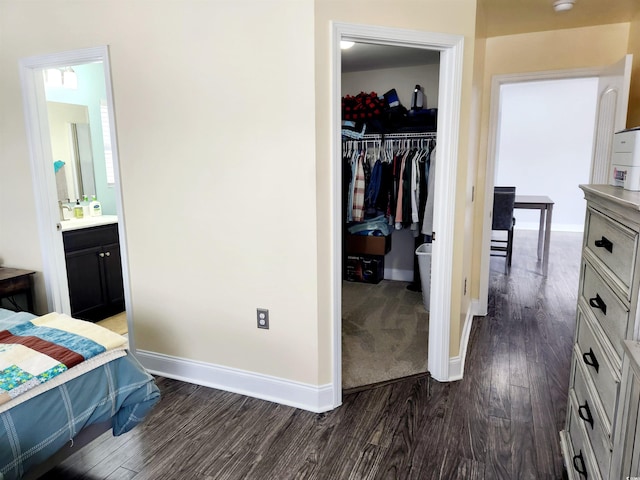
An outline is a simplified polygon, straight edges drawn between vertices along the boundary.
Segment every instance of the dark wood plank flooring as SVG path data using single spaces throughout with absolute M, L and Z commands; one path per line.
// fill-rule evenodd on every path
M 563 427 L 568 387 L 578 279 L 581 235 L 553 232 L 549 278 L 542 278 L 536 257 L 535 232 L 516 232 L 514 260 L 509 277 L 503 274 L 503 259 L 492 259 L 489 316 L 474 319 L 463 380 L 444 384 L 426 377 L 403 380 L 385 386 L 346 395 L 342 407 L 324 414 L 315 414 L 251 398 L 159 377 L 163 398 L 148 420 L 129 434 L 114 438 L 107 433 L 43 477 L 47 479 L 192 479 L 196 480 L 227 479 L 420 479 L 469 480 L 520 479 L 553 480 L 565 478 L 558 433 Z

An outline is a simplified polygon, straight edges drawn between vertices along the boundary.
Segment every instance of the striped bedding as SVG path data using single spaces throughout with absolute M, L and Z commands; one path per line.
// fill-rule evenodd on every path
M 4 403 L 0 404 L 0 480 L 20 479 L 32 468 L 42 463 L 67 444 L 82 430 L 94 424 L 110 421 L 114 436 L 127 432 L 143 421 L 160 398 L 159 390 L 152 377 L 125 348 L 122 337 L 93 324 L 56 315 L 39 317 L 24 313 L 15 313 L 0 309 L 0 326 L 3 348 L 17 351 L 0 357 L 5 364 L 13 362 L 10 374 L 2 374 Z M 62 343 L 62 351 L 45 343 Z M 42 355 L 49 356 L 45 351 L 52 353 L 54 360 L 47 360 Z M 24 353 L 34 346 L 37 354 Z M 87 359 L 75 363 L 79 358 L 77 354 Z

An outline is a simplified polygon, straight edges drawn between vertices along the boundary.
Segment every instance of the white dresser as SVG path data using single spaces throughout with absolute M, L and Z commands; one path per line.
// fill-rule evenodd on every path
M 638 339 L 639 316 L 638 293 L 640 282 L 640 254 L 638 246 L 640 227 L 640 192 L 633 192 L 609 185 L 582 185 L 587 204 L 578 298 L 575 341 L 573 351 L 566 425 L 560 435 L 565 464 L 570 479 L 622 479 L 629 475 L 633 447 L 638 407 L 630 405 L 634 392 L 637 398 L 640 390 L 632 388 L 632 372 L 623 342 L 627 340 Z

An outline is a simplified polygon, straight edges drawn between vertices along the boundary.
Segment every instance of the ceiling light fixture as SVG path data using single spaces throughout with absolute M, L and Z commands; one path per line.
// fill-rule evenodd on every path
M 76 72 L 70 67 L 62 67 L 58 68 L 52 68 L 44 70 L 45 87 L 49 87 L 60 88 L 77 89 L 78 85 Z
M 556 12 L 567 11 L 572 9 L 574 5 L 575 1 L 576 0 L 556 0 L 553 5 L 553 7 Z
M 77 83 L 77 76 L 75 71 L 70 67 L 65 67 L 62 74 L 63 78 L 63 84 L 64 88 L 77 89 L 78 84 Z
M 340 40 L 340 48 L 344 50 L 348 49 L 354 46 L 355 42 L 351 41 Z

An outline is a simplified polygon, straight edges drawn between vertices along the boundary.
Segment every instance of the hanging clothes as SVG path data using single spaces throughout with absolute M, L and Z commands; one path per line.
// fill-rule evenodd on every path
M 364 220 L 364 210 L 365 188 L 365 177 L 363 163 L 363 152 L 358 156 L 354 184 L 353 207 L 352 211 L 353 221 L 359 222 Z
M 435 156 L 436 146 L 431 151 L 429 157 L 428 177 L 427 192 L 427 196 L 421 232 L 425 235 L 432 236 L 433 232 L 434 203 L 435 181 L 435 163 L 436 154 Z
M 386 217 L 388 218 L 391 213 L 391 207 L 393 200 L 393 164 L 390 162 L 380 162 L 380 184 L 375 204 L 376 210 Z
M 406 163 L 408 155 L 408 152 L 405 152 L 402 158 L 398 172 L 397 179 L 397 192 L 398 190 L 397 203 L 395 213 L 395 226 L 398 230 L 402 228 L 404 211 L 405 197 L 405 184 L 404 180 L 406 167 Z
M 429 168 L 435 143 L 433 137 L 416 139 L 411 137 L 403 138 L 396 137 L 392 139 L 382 139 L 347 140 L 343 141 L 343 170 L 346 208 L 345 221 L 350 224 L 354 222 L 364 222 L 377 217 L 385 218 L 390 226 L 396 229 L 411 228 L 416 236 L 432 227 L 433 207 L 433 185 L 429 183 L 435 178 Z M 425 228 L 424 224 L 425 218 L 430 222 Z
M 350 152 L 343 151 L 343 168 L 342 173 L 343 177 L 342 181 L 343 197 L 343 220 L 348 223 L 352 221 L 352 207 L 353 191 L 352 187 L 353 181 L 352 156 Z
M 382 163 L 380 159 L 377 159 L 374 164 L 369 181 L 367 185 L 367 193 L 365 198 L 366 216 L 370 217 L 379 215 L 377 208 L 377 201 L 380 190 L 382 177 Z
M 421 172 L 420 178 L 419 197 L 418 206 L 419 204 L 419 209 L 418 216 L 421 221 L 424 217 L 425 209 L 428 191 L 427 184 L 429 176 L 429 158 L 434 142 L 429 141 L 422 157 L 419 163 L 420 172 Z
M 418 225 L 420 221 L 420 199 L 421 179 L 423 170 L 421 164 L 425 154 L 424 150 L 418 150 L 415 155 L 412 164 L 411 191 L 411 226 L 412 230 L 418 231 Z

